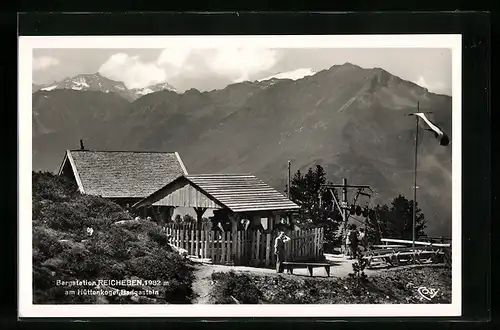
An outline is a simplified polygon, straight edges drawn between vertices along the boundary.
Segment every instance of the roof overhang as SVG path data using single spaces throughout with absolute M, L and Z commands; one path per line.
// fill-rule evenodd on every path
M 265 206 L 256 201 L 253 205 L 247 205 L 243 206 L 239 205 L 230 205 L 234 203 L 225 203 L 217 199 L 194 182 L 186 175 L 182 175 L 166 185 L 162 188 L 132 205 L 133 208 L 137 208 L 153 206 L 170 193 L 174 192 L 176 186 L 183 181 L 191 186 L 201 193 L 207 198 L 214 202 L 219 208 L 226 208 L 235 213 L 252 212 L 284 212 L 282 213 L 297 212 L 300 210 L 300 206 L 292 202 L 295 206 L 287 205 L 283 205 L 279 203 L 275 205 L 267 205 Z M 175 203 L 160 203 L 164 206 L 181 207 L 185 207 L 185 205 L 179 205 Z M 202 205 L 191 205 L 188 207 L 205 207 Z

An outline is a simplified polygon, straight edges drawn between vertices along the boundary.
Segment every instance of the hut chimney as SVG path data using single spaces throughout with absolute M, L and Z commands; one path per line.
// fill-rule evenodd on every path
M 83 142 L 83 140 L 80 140 L 80 150 L 85 150 Z

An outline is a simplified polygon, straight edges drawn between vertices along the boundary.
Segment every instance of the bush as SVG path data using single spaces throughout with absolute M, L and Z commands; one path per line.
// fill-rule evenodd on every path
M 266 288 L 266 303 L 277 304 L 312 304 L 317 297 L 317 290 L 312 282 L 308 280 L 302 280 L 296 281 L 287 279 L 281 276 L 270 278 L 264 277 L 260 283 L 264 283 L 264 288 Z
M 150 255 L 131 259 L 126 263 L 126 267 L 130 270 L 130 272 L 143 279 L 167 281 L 168 285 L 164 288 L 165 290 L 164 296 L 165 300 L 174 303 L 189 303 L 193 295 L 191 286 L 193 279 L 191 270 L 187 265 L 185 260 L 180 256 L 176 254 L 159 250 L 155 255 Z
M 161 246 L 169 246 L 169 237 L 165 233 L 158 229 L 152 229 L 148 231 L 148 234 L 150 238 Z
M 235 304 L 235 299 L 241 304 L 257 304 L 261 302 L 262 294 L 250 277 L 244 274 L 237 274 L 232 271 L 228 273 L 212 273 L 212 280 L 216 283 L 212 291 L 212 299 L 217 304 Z
M 78 189 L 76 185 L 71 181 L 66 178 L 54 175 L 48 172 L 32 172 L 32 191 L 34 200 L 41 200 L 45 199 L 57 202 L 66 201 L 78 194 Z
M 102 271 L 107 265 L 105 256 L 98 254 L 92 254 L 87 249 L 81 248 L 73 248 L 62 252 L 58 257 L 64 261 L 64 272 L 69 275 L 78 275 L 78 279 L 94 279 L 103 273 Z
M 354 291 L 356 294 L 360 294 L 361 290 L 361 286 L 367 282 L 368 278 L 365 272 L 364 271 L 367 265 L 367 261 L 364 259 L 360 249 L 358 247 L 357 256 L 357 260 L 352 264 L 353 272 L 348 274 L 350 278 L 354 279 L 356 284 L 356 287 Z
M 33 257 L 36 257 L 38 261 L 42 262 L 57 255 L 63 251 L 64 247 L 59 241 L 56 235 L 50 231 L 43 228 L 37 227 L 33 227 L 33 247 L 35 252 Z

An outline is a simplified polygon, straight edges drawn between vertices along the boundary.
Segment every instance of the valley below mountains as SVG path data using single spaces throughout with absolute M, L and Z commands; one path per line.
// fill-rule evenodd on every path
M 192 89 L 180 94 L 167 88 L 149 92 L 137 98 L 126 97 L 116 90 L 108 92 L 62 88 L 47 90 L 35 90 L 33 94 L 33 169 L 57 172 L 66 149 L 79 149 L 79 140 L 83 139 L 87 149 L 111 150 L 178 151 L 189 173 L 253 173 L 279 190 L 284 191 L 286 182 L 287 160 L 292 162 L 292 174 L 299 169 L 303 172 L 318 164 L 324 167 L 331 181 L 339 184 L 344 176 L 352 184 L 369 184 L 376 193 L 372 203 L 388 203 L 399 194 L 413 199 L 413 175 L 415 124 L 414 118 L 403 115 L 416 110 L 418 101 L 422 111 L 432 111 L 431 118 L 453 139 L 451 128 L 452 105 L 450 96 L 433 94 L 424 88 L 395 76 L 380 68 L 367 69 L 346 62 L 297 80 L 285 79 L 274 79 L 232 84 L 223 89 L 204 92 Z M 419 137 L 418 201 L 428 223 L 428 235 L 451 235 L 452 182 L 451 169 L 451 146 L 441 147 L 432 133 L 421 129 Z

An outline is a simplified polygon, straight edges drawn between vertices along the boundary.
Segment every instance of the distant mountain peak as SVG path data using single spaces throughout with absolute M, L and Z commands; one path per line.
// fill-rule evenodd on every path
M 336 64 L 331 66 L 330 69 L 330 70 L 333 69 L 343 68 L 360 69 L 364 69 L 358 65 L 354 64 L 350 62 L 346 62 L 342 64 Z
M 137 97 L 137 98 L 148 94 L 161 91 L 166 91 L 164 90 L 176 92 L 176 89 L 172 86 L 166 82 L 160 82 L 162 83 L 158 83 L 142 88 L 134 88 L 129 90 L 134 93 Z
M 98 72 L 94 73 L 89 73 L 81 74 L 71 77 L 66 78 L 58 82 L 54 82 L 49 84 L 39 85 L 32 84 L 32 92 L 36 92 L 37 90 L 48 91 L 56 89 L 67 89 L 81 91 L 99 91 L 105 93 L 116 93 L 128 100 L 132 101 L 147 94 L 164 90 L 167 90 L 176 92 L 175 88 L 166 82 L 159 83 L 142 88 L 127 88 L 124 82 L 112 80 L 112 79 L 105 77 Z

